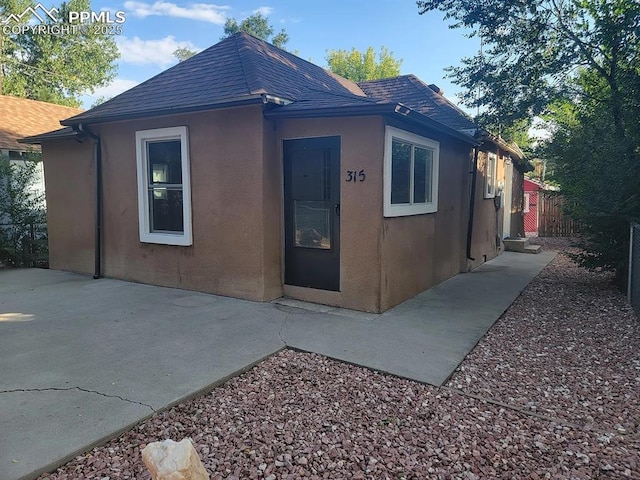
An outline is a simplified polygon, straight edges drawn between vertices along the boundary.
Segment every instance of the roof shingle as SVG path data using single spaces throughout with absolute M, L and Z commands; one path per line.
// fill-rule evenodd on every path
M 477 129 L 477 125 L 458 107 L 442 95 L 436 92 L 414 75 L 404 75 L 387 79 L 368 81 L 359 83 L 360 88 L 369 96 L 383 99 L 394 100 L 439 122 L 461 131 Z
M 301 116 L 316 113 L 369 114 L 366 112 L 393 112 L 398 103 L 406 106 L 416 115 L 442 126 L 447 132 L 466 140 L 468 132 L 476 127 L 469 117 L 443 96 L 437 93 L 412 74 L 388 79 L 356 83 L 337 75 L 241 31 L 226 39 L 95 108 L 67 120 L 63 124 L 70 125 L 111 121 L 193 111 L 263 101 L 267 95 L 284 99 L 283 105 L 269 107 L 267 116 Z
M 309 62 L 245 33 L 241 32 L 223 40 L 209 48 L 91 110 L 70 119 L 65 124 L 70 125 L 84 122 L 88 123 L 138 115 L 147 116 L 156 112 L 168 112 L 202 107 L 232 100 L 250 99 L 263 94 L 268 94 L 294 101 L 302 99 L 310 91 L 341 93 L 353 96 L 366 96 L 355 83 L 339 77 Z
M 0 149 L 18 151 L 25 151 L 29 149 L 26 145 L 18 143 L 18 139 L 29 136 L 39 135 L 52 130 L 60 128 L 60 121 L 64 119 L 80 113 L 81 109 L 22 98 L 0 95 Z

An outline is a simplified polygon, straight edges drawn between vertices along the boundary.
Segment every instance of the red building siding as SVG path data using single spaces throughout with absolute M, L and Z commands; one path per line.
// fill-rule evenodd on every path
M 525 178 L 524 183 L 525 202 L 524 209 L 524 224 L 525 234 L 530 236 L 538 234 L 538 227 L 539 223 L 538 218 L 538 193 L 540 189 L 540 185 Z

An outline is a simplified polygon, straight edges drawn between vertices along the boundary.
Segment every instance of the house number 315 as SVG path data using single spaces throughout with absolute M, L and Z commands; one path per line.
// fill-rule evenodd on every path
M 347 173 L 346 182 L 361 182 L 365 181 L 366 177 L 365 171 L 363 170 L 356 171 L 348 170 Z

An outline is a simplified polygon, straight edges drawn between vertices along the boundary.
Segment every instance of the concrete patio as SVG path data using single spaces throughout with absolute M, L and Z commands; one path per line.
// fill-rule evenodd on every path
M 157 411 L 209 389 L 286 347 L 309 351 L 430 384 L 442 385 L 460 362 L 538 272 L 555 256 L 552 251 L 530 256 L 507 252 L 471 273 L 459 275 L 379 316 L 285 300 L 274 303 L 257 303 L 186 291 L 45 270 L 0 271 L 0 419 L 0 478 L 4 480 L 29 479 L 50 470 L 92 446 L 114 436 Z

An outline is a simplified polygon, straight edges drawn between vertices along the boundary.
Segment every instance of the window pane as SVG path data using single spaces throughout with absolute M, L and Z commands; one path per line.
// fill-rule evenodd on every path
M 151 232 L 167 231 L 170 232 L 184 232 L 183 221 L 183 194 L 182 189 L 154 188 L 149 188 L 149 199 L 151 227 Z
M 432 171 L 432 151 L 421 147 L 415 147 L 414 152 L 414 203 L 427 203 L 432 201 L 431 187 Z
M 391 204 L 397 204 L 410 203 L 410 186 L 411 154 L 411 144 L 393 140 L 392 145 L 392 164 L 391 187 Z
M 493 195 L 495 192 L 496 158 L 493 154 L 488 156 L 487 171 L 487 180 L 488 188 L 487 190 L 489 195 Z
M 302 247 L 324 249 L 331 249 L 330 222 L 331 207 L 327 206 L 327 202 L 321 201 L 301 201 L 295 200 L 295 246 Z
M 147 154 L 150 184 L 171 184 L 178 185 L 182 184 L 181 149 L 181 144 L 180 140 L 172 140 L 168 141 L 147 142 Z

